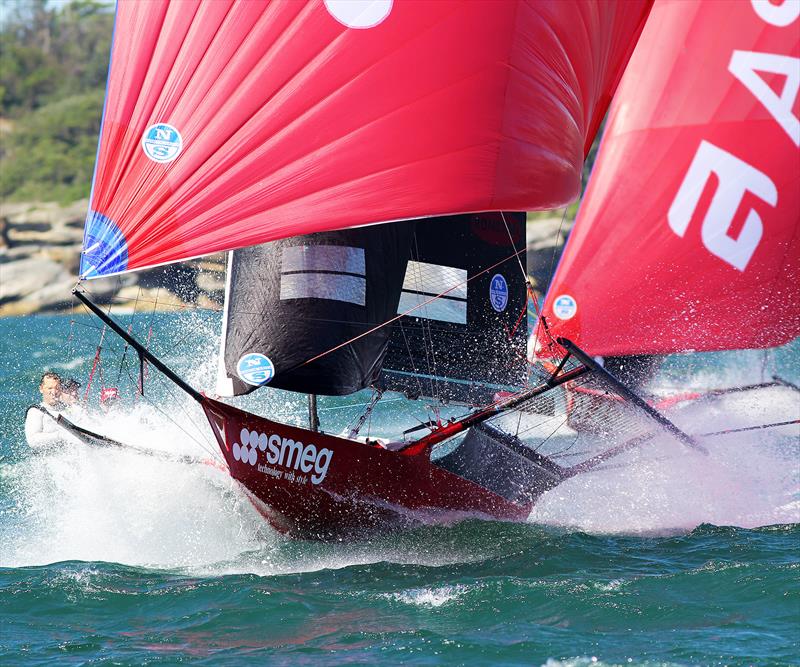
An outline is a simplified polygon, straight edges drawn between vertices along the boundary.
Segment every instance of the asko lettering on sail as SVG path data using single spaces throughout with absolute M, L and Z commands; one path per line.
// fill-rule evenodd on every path
M 751 207 L 737 236 L 732 233 L 738 212 L 749 193 L 766 205 L 777 207 L 779 190 L 770 176 L 728 150 L 702 139 L 668 212 L 669 227 L 679 236 L 684 237 L 701 200 L 701 196 L 712 177 L 716 178 L 716 188 L 701 224 L 701 239 L 707 250 L 740 271 L 745 271 L 764 234 L 762 217 Z M 727 69 L 758 101 L 785 132 L 796 147 L 800 147 L 800 121 L 793 111 L 800 87 L 800 59 L 784 54 L 733 50 Z M 781 4 L 774 4 L 767 0 L 751 0 L 751 6 L 759 19 L 774 27 L 786 30 L 795 30 L 800 11 L 800 1 L 786 0 Z M 783 78 L 783 87 L 778 95 L 760 73 L 773 74 Z
M 800 304 L 796 286 L 800 280 L 800 110 L 800 1 L 694 2 L 659 0 L 654 6 L 615 96 L 593 172 L 573 229 L 543 307 L 551 335 L 567 337 L 593 355 L 608 356 L 772 347 L 789 342 L 800 333 Z

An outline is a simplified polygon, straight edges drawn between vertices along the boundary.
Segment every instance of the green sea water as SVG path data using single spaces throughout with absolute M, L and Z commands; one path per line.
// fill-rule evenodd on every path
M 86 382 L 100 333 L 92 319 L 57 316 L 0 319 L 0 665 L 34 664 L 391 665 L 800 665 L 800 438 L 795 427 L 708 439 L 710 457 L 652 455 L 625 467 L 576 478 L 545 495 L 526 525 L 469 521 L 449 526 L 426 527 L 356 543 L 321 544 L 288 540 L 267 527 L 225 473 L 210 465 L 182 463 L 173 454 L 211 459 L 214 445 L 195 406 L 152 376 L 143 402 L 130 399 L 131 358 L 121 364 L 122 344 L 105 337 L 101 383 L 123 387 L 127 409 L 102 425 L 122 439 L 151 447 L 158 455 L 74 447 L 34 456 L 25 445 L 22 426 L 26 406 L 35 401 L 38 376 L 47 367 Z M 212 316 L 160 316 L 152 348 L 199 387 L 212 386 L 217 323 Z M 669 362 L 662 382 L 686 388 L 756 380 L 777 371 L 797 381 L 798 348 L 796 344 L 768 358 L 758 353 L 721 356 L 703 367 L 683 359 Z M 683 426 L 702 433 L 800 413 L 798 396 L 788 391 L 716 404 L 685 416 Z M 289 421 L 304 421 L 304 402 L 287 394 L 244 399 L 246 407 Z M 321 399 L 322 428 L 358 415 L 357 399 Z M 405 404 L 388 396 L 375 413 L 371 429 L 389 428 Z M 146 339 L 149 322 L 141 318 L 132 328 Z M 100 380 L 96 372 L 90 399 L 93 406 Z

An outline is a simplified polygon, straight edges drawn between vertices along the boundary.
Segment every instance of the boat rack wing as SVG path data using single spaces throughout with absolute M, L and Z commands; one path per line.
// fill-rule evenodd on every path
M 560 340 L 561 357 L 533 369 L 531 387 L 517 393 L 498 396 L 492 405 L 476 410 L 462 419 L 431 427 L 431 433 L 407 445 L 404 451 L 412 455 L 429 451 L 434 462 L 444 468 L 494 490 L 514 502 L 532 501 L 544 492 L 571 477 L 597 469 L 610 460 L 659 440 L 674 441 L 696 452 L 707 453 L 704 448 L 570 341 Z

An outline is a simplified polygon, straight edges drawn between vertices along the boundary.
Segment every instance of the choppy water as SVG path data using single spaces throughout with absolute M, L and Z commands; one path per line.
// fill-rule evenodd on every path
M 44 367 L 86 380 L 99 333 L 82 318 L 70 333 L 70 317 L 0 319 L 0 438 L 0 664 L 263 664 L 670 665 L 797 665 L 800 661 L 800 442 L 797 429 L 743 434 L 709 440 L 710 458 L 645 456 L 633 466 L 576 478 L 545 495 L 527 525 L 475 522 L 415 530 L 357 544 L 320 544 L 289 541 L 268 528 L 219 469 L 130 452 L 71 448 L 43 455 L 30 455 L 21 432 L 25 407 L 36 399 L 35 385 Z M 211 458 L 214 449 L 194 408 L 163 384 L 154 383 L 153 401 L 179 424 L 142 402 L 107 426 L 120 436 L 163 452 Z M 797 381 L 797 345 L 763 366 L 760 353 L 717 358 L 709 368 L 694 368 L 680 360 L 667 369 L 665 382 L 703 386 L 713 382 L 753 380 L 777 370 Z M 697 433 L 800 412 L 800 402 L 794 394 L 773 393 L 746 404 L 734 399 L 684 416 Z M 173 334 L 153 342 L 155 349 L 199 385 L 208 384 L 215 368 L 210 354 L 187 355 L 181 342 L 188 336 L 195 348 L 214 338 L 203 333 L 209 319 L 171 316 L 160 320 Z M 283 396 L 247 399 L 254 409 L 301 421 L 303 402 Z M 124 385 L 128 370 L 119 371 L 119 343 L 106 338 L 105 383 Z M 323 425 L 358 413 L 341 401 L 323 403 Z M 401 404 L 387 402 L 375 413 L 375 428 L 389 424 Z

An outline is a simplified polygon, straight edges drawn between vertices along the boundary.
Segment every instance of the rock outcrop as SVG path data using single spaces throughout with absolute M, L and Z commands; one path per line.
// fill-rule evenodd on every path
M 66 206 L 50 203 L 0 203 L 0 316 L 24 315 L 36 312 L 56 312 L 66 310 L 76 304 L 70 292 L 77 283 L 84 222 L 89 203 L 84 200 Z M 164 310 L 197 306 L 205 308 L 220 308 L 224 294 L 224 255 L 218 255 L 196 261 L 110 278 L 89 281 L 84 284 L 96 302 L 134 305 L 141 288 L 148 301 L 157 301 L 159 308 Z
M 84 222 L 88 204 L 85 200 L 64 207 L 54 203 L 0 203 L 0 316 L 22 315 L 37 312 L 54 312 L 66 310 L 75 305 L 71 292 L 77 281 Z M 224 254 L 122 276 L 89 281 L 84 285 L 96 302 L 135 306 L 137 299 L 151 303 L 164 310 L 189 307 L 220 308 L 224 295 Z M 571 222 L 555 218 L 529 220 L 527 269 L 539 290 L 544 290 L 557 264 Z

